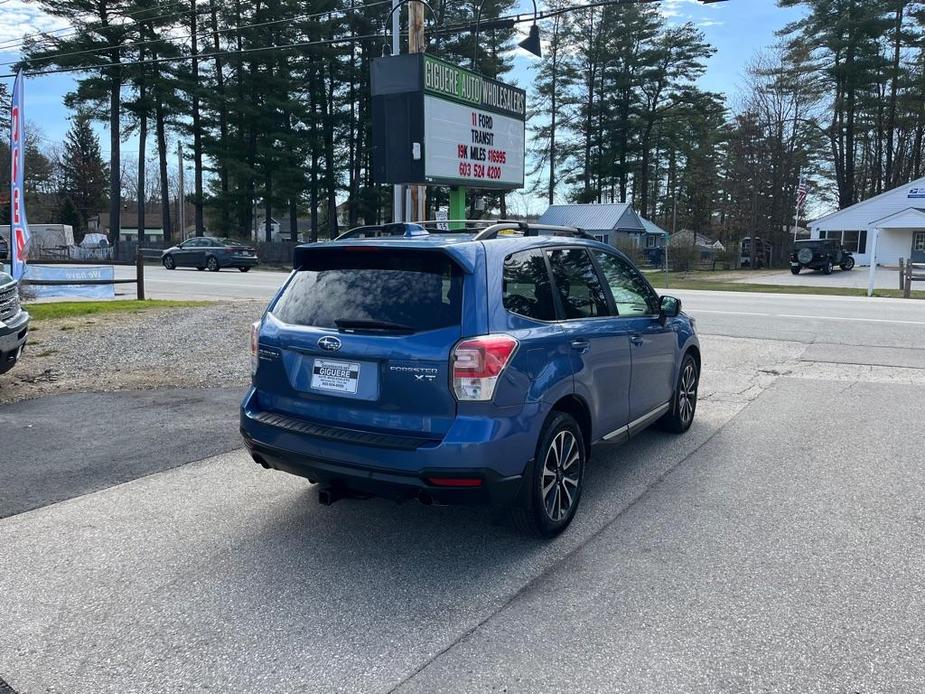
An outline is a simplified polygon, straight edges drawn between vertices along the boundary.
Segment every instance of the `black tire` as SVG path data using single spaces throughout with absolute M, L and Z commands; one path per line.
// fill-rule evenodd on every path
M 205 266 L 198 266 L 196 267 L 197 271 L 203 271 L 205 270 Z
M 211 272 L 217 272 L 221 269 L 218 260 L 213 256 L 209 256 L 207 259 L 207 263 L 206 265 L 207 269 Z
M 522 503 L 519 507 L 512 509 L 512 519 L 516 528 L 522 532 L 536 537 L 551 538 L 564 531 L 573 519 L 580 501 L 586 457 L 585 443 L 581 430 L 575 419 L 566 413 L 555 411 L 547 418 L 540 435 L 534 463 L 531 467 Z
M 238 268 L 241 271 L 239 272 L 245 273 L 249 271 L 251 267 L 247 266 L 242 266 Z
M 822 268 L 823 274 L 828 275 L 832 274 L 833 270 L 833 264 L 831 260 L 828 260 Z
M 171 255 L 165 255 L 162 259 L 162 263 L 166 270 L 172 270 L 176 269 L 176 265 L 174 260 Z
M 855 261 L 853 257 L 848 257 L 840 266 L 843 271 L 849 271 L 853 269 L 855 265 Z
M 800 272 L 801 267 L 791 267 L 791 273 L 794 275 L 798 275 Z
M 699 382 L 699 370 L 696 359 L 689 352 L 682 360 L 677 382 L 670 409 L 660 422 L 662 428 L 677 434 L 686 432 L 692 424 L 696 411 Z

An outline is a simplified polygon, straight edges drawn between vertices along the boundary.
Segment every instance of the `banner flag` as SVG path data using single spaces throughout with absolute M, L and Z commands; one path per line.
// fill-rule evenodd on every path
M 807 183 L 805 177 L 801 176 L 798 185 L 796 206 L 798 211 L 802 211 L 805 207 L 808 190 Z
M 17 280 L 21 279 L 25 271 L 28 245 L 30 237 L 26 216 L 24 183 L 24 153 L 25 145 L 23 101 L 23 74 L 20 69 L 15 79 L 12 97 L 11 114 L 11 137 L 10 141 L 11 159 L 11 214 L 10 257 L 11 275 Z

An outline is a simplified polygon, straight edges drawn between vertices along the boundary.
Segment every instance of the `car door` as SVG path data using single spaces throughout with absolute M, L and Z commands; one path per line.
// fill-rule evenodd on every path
M 196 239 L 190 239 L 179 244 L 176 251 L 173 252 L 173 258 L 176 266 L 179 267 L 192 265 L 192 257 L 194 250 L 193 246 L 195 243 Z
M 587 402 L 592 416 L 592 439 L 618 440 L 625 435 L 629 417 L 631 375 L 630 334 L 631 326 L 617 319 L 597 270 L 587 249 L 583 247 L 564 247 L 546 250 L 553 282 L 558 314 L 570 347 L 575 392 Z
M 192 258 L 193 264 L 197 267 L 205 267 L 207 259 L 210 249 L 214 246 L 215 242 L 214 240 L 208 237 L 202 237 L 195 240 L 194 250 L 192 254 Z
M 666 411 L 674 390 L 676 376 L 677 338 L 671 323 L 663 320 L 660 314 L 659 297 L 645 278 L 627 259 L 614 253 L 595 249 L 592 254 L 611 293 L 619 322 L 629 336 L 632 372 L 629 393 L 629 408 L 630 430 L 635 425 L 644 425 L 650 419 Z

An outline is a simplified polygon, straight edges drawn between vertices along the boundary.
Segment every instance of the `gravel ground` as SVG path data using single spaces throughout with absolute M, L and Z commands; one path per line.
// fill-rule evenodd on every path
M 66 392 L 109 391 L 166 387 L 214 387 L 246 384 L 249 373 L 248 341 L 250 324 L 259 318 L 266 303 L 249 301 L 212 304 L 204 307 L 142 311 L 134 314 L 111 314 L 34 322 L 27 348 L 20 363 L 11 371 L 0 377 L 0 403 Z

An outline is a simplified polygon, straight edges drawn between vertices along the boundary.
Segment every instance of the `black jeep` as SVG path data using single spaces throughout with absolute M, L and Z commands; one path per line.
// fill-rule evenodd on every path
M 804 268 L 820 270 L 825 274 L 831 274 L 835 265 L 846 271 L 853 269 L 855 261 L 850 252 L 843 248 L 837 240 L 831 239 L 816 239 L 814 240 L 796 241 L 790 257 L 791 273 L 797 275 Z

